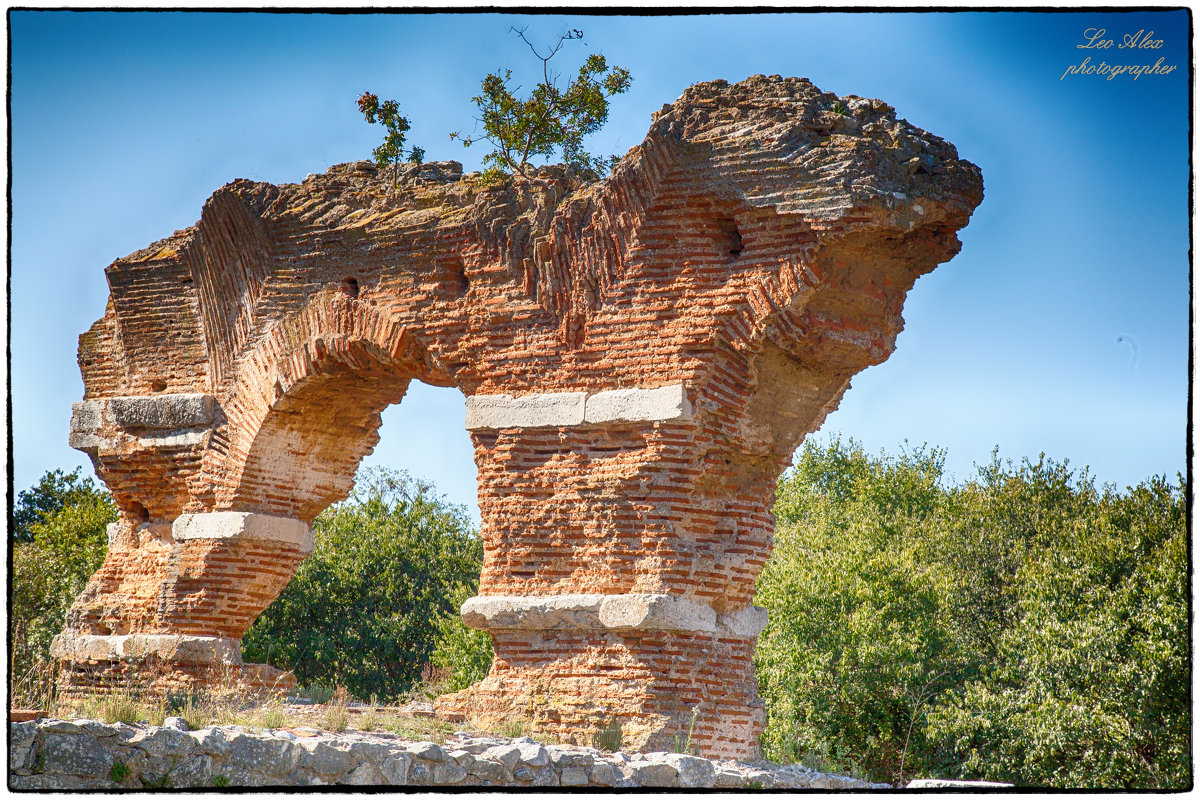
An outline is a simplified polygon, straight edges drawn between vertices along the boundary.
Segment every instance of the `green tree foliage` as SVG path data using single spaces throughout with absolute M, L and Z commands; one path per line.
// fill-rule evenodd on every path
M 368 123 L 373 124 L 378 123 L 384 126 L 386 132 L 382 144 L 373 150 L 373 155 L 377 164 L 381 167 L 391 164 L 401 164 L 405 159 L 404 145 L 405 134 L 410 128 L 410 123 L 407 118 L 400 115 L 397 100 L 386 100 L 381 103 L 375 93 L 365 92 L 358 98 L 358 108 Z M 425 153 L 423 149 L 415 146 L 408 151 L 407 160 L 420 164 L 423 160 Z
M 431 661 L 444 618 L 458 614 L 458 601 L 476 590 L 482 558 L 482 544 L 461 508 L 446 505 L 432 493 L 431 487 L 388 470 L 369 470 L 361 475 L 352 498 L 325 511 L 315 521 L 316 547 L 275 602 L 262 614 L 243 638 L 244 658 L 294 670 L 300 683 L 340 684 L 357 697 L 397 698 L 411 688 Z
M 32 525 L 48 515 L 59 511 L 68 506 L 83 502 L 106 493 L 98 489 L 92 478 L 82 478 L 80 466 L 68 474 L 59 469 L 46 472 L 35 486 L 19 492 L 13 511 L 11 537 L 15 542 L 33 542 Z
M 444 617 L 440 620 L 436 646 L 432 656 L 432 661 L 438 677 L 436 688 L 439 693 L 459 691 L 482 680 L 487 674 L 494 656 L 491 636 L 483 631 L 470 629 L 463 623 L 458 613 Z M 474 593 L 463 591 L 455 599 L 454 607 L 459 608 Z
M 542 63 L 542 79 L 527 97 L 518 97 L 520 87 L 510 88 L 512 70 L 504 69 L 487 75 L 482 82 L 480 95 L 472 98 L 481 115 L 478 119 L 486 131 L 480 138 L 453 132 L 451 139 L 459 139 L 468 147 L 480 140 L 487 141 L 494 149 L 482 159 L 492 170 L 527 175 L 532 171 L 529 158 L 552 155 L 560 150 L 566 163 L 586 178 L 594 179 L 618 158 L 603 159 L 585 152 L 583 138 L 599 129 L 607 122 L 610 97 L 628 91 L 632 81 L 629 70 L 609 65 L 602 54 L 590 54 L 564 89 L 559 87 L 559 75 L 551 71 L 549 63 L 567 41 L 582 39 L 582 30 L 571 30 L 563 33 L 544 56 L 526 37 L 525 30 L 510 29 L 524 42 Z
M 918 776 L 1001 780 L 1021 785 L 1098 788 L 1183 788 L 1190 786 L 1188 674 L 1186 488 L 1156 477 L 1122 494 L 1045 458 L 1015 466 L 995 459 L 961 487 L 945 485 L 942 452 L 925 448 L 904 450 L 898 457 L 871 457 L 855 444 L 835 441 L 823 447 L 808 443 L 778 489 L 776 550 L 759 579 L 757 601 L 772 613 L 756 654 L 760 687 L 770 714 L 763 747 L 778 760 L 825 758 L 831 765 L 895 783 Z
M 68 475 L 57 469 L 45 474 L 36 486 L 19 494 L 17 512 L 28 512 L 23 517 L 29 521 L 20 540 L 14 543 L 12 551 L 10 633 L 12 675 L 15 681 L 48 657 L 51 640 L 63 627 L 66 611 L 104 560 L 107 549 L 107 525 L 117 519 L 117 512 L 109 493 L 97 488 L 90 478 L 80 481 L 78 469 Z

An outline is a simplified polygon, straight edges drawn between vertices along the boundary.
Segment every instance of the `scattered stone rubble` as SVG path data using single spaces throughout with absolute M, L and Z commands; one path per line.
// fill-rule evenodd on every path
M 799 765 L 780 766 L 762 762 L 717 761 L 678 753 L 612 753 L 579 746 L 541 744 L 527 737 L 514 739 L 456 733 L 440 745 L 430 741 L 413 742 L 388 733 L 347 732 L 334 734 L 311 728 L 257 731 L 238 726 L 222 726 L 190 731 L 181 718 L 169 717 L 161 728 L 82 720 L 45 719 L 10 723 L 9 788 L 19 790 L 117 789 L 350 785 L 355 786 L 517 786 L 552 787 L 788 789 L 883 789 L 892 787 L 815 771 Z

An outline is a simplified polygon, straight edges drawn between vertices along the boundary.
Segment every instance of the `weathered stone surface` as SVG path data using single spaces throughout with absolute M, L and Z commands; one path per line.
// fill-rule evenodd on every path
M 438 762 L 445 760 L 447 756 L 446 752 L 439 746 L 432 742 L 420 742 L 407 745 L 407 750 L 413 755 L 429 761 Z
M 229 753 L 230 747 L 223 730 L 218 729 L 206 728 L 188 733 L 196 742 L 198 747 L 208 754 L 223 756 Z
M 325 741 L 317 740 L 300 740 L 298 746 L 306 753 L 301 757 L 300 765 L 317 773 L 332 774 L 338 774 L 346 772 L 352 768 L 353 760 L 348 748 L 337 747 Z
M 168 767 L 168 779 L 172 787 L 203 787 L 207 788 L 212 786 L 212 758 L 206 754 L 201 754 L 179 760 Z
M 591 783 L 600 786 L 615 786 L 618 780 L 618 773 L 613 765 L 601 762 L 594 765 L 591 770 L 589 775 Z
M 240 643 L 228 637 L 149 634 L 113 635 L 105 636 L 67 632 L 55 636 L 51 646 L 51 655 L 56 658 L 74 661 L 136 660 L 153 657 L 172 662 L 214 664 L 241 664 Z
M 605 599 L 603 595 L 578 594 L 545 597 L 537 596 L 480 596 L 468 599 L 461 608 L 463 622 L 470 627 L 483 630 L 575 630 L 600 628 L 599 611 Z
M 408 776 L 411 763 L 411 756 L 406 753 L 394 753 L 386 758 L 381 765 L 381 769 L 385 782 L 390 785 L 406 785 L 408 781 Z
M 588 185 L 559 166 L 488 188 L 447 162 L 385 170 L 357 161 L 285 186 L 236 180 L 210 197 L 197 224 L 109 265 L 110 304 L 79 343 L 86 404 L 74 409 L 72 443 L 89 453 L 122 515 L 104 563 L 66 616 L 67 632 L 88 635 L 177 635 L 240 638 L 309 551 L 306 538 L 185 536 L 198 519 L 236 512 L 289 520 L 296 530 L 349 492 L 358 462 L 377 444 L 382 409 L 401 400 L 411 379 L 462 391 L 477 465 L 484 559 L 477 603 L 466 608 L 489 626 L 496 653 L 494 669 L 478 686 L 438 700 L 439 712 L 496 724 L 531 709 L 535 731 L 582 742 L 615 719 L 629 749 L 662 750 L 687 733 L 705 756 L 751 758 L 765 720 L 753 672 L 753 649 L 762 614 L 746 610 L 771 543 L 773 487 L 798 444 L 836 407 L 852 376 L 888 357 L 903 326 L 902 303 L 916 279 L 959 251 L 957 236 L 982 198 L 982 176 L 950 144 L 905 122 L 884 102 L 822 92 L 805 79 L 755 76 L 735 85 L 717 81 L 692 86 L 654 117 L 647 135 L 604 180 Z M 145 658 L 89 660 L 71 650 L 60 673 L 65 694 L 146 680 Z M 195 664 L 168 659 L 160 691 L 207 685 L 215 677 Z M 264 692 L 287 684 L 288 676 L 239 664 L 234 678 Z M 599 594 L 597 608 L 557 607 L 547 599 Z M 540 598 L 523 611 L 486 605 L 494 598 Z M 552 685 L 558 703 L 538 703 Z
M 145 397 L 113 397 L 108 402 L 108 413 L 113 423 L 122 428 L 145 428 L 175 430 L 210 425 L 214 421 L 213 400 L 212 395 L 192 393 Z
M 556 749 L 551 752 L 551 763 L 558 768 L 573 767 L 590 768 L 594 762 L 594 757 L 591 753 L 568 750 Z
M 905 788 L 910 789 L 967 789 L 971 788 L 984 789 L 991 789 L 1013 787 L 1013 784 L 1007 783 L 983 781 L 966 781 L 930 778 L 910 781 Z
M 718 628 L 729 635 L 744 638 L 757 638 L 766 627 L 768 623 L 768 614 L 765 608 L 748 605 L 731 614 L 718 616 L 717 621 Z
M 713 786 L 717 788 L 740 788 L 745 786 L 747 782 L 747 778 L 741 771 L 724 766 L 716 769 L 714 782 Z
M 676 769 L 678 776 L 678 786 L 686 788 L 709 788 L 713 786 L 715 781 L 715 768 L 710 760 L 689 755 L 672 753 L 666 756 L 664 760 Z
M 677 785 L 679 776 L 677 769 L 672 765 L 664 761 L 649 762 L 645 760 L 631 764 L 634 778 L 638 785 L 649 787 L 672 787 Z
M 137 747 L 151 756 L 160 757 L 164 756 L 177 757 L 183 757 L 195 753 L 199 748 L 198 744 L 194 738 L 185 733 L 171 728 L 161 727 L 150 731 L 145 735 L 129 740 L 128 744 Z
M 457 783 L 467 776 L 467 771 L 460 765 L 452 761 L 447 760 L 436 764 L 433 767 L 432 778 L 433 782 L 439 785 L 451 785 Z
M 38 725 L 36 721 L 10 723 L 9 730 L 9 771 L 23 769 L 30 761 L 31 750 L 35 741 Z
M 41 744 L 40 756 L 44 757 L 44 771 L 62 773 L 75 776 L 98 777 L 106 776 L 113 765 L 113 760 L 107 748 L 97 739 L 89 735 L 74 735 L 67 733 L 48 733 Z
M 482 754 L 485 758 L 498 762 L 508 771 L 512 771 L 521 760 L 522 752 L 521 747 L 511 744 L 506 744 L 502 745 L 493 745 L 484 750 Z
M 571 767 L 563 767 L 559 773 L 559 785 L 564 787 L 571 786 L 583 786 L 589 784 L 589 775 L 587 770 L 582 767 L 573 766 Z
M 101 429 L 104 423 L 105 403 L 93 401 L 79 401 L 72 404 L 72 415 L 70 423 L 70 433 L 93 433 Z
M 345 781 L 346 785 L 356 785 L 360 786 L 381 785 L 386 782 L 385 777 L 378 767 L 370 763 L 362 763 L 353 770 L 347 777 Z
M 467 767 L 469 774 L 480 779 L 489 781 L 494 784 L 499 784 L 507 782 L 511 779 L 511 770 L 507 768 L 500 762 L 485 758 L 474 759 L 472 764 Z
M 517 397 L 506 395 L 471 396 L 467 398 L 465 427 L 469 430 L 552 427 L 581 425 L 584 420 L 586 392 L 567 392 L 561 393 L 533 394 Z
M 353 757 L 364 759 L 370 763 L 379 764 L 387 758 L 394 748 L 381 742 L 371 741 L 353 741 L 348 745 L 348 750 Z
M 312 552 L 315 540 L 311 526 L 299 520 L 271 515 L 230 511 L 199 514 L 184 514 L 177 518 L 172 525 L 172 537 L 178 541 L 193 539 L 229 539 L 241 537 L 294 544 L 303 552 Z
M 237 734 L 229 740 L 230 748 L 228 759 L 233 766 L 277 778 L 292 772 L 298 766 L 301 750 L 287 741 L 274 739 L 267 739 L 245 734 Z
M 236 727 L 187 732 L 164 728 L 112 725 L 86 720 L 70 723 L 50 719 L 40 724 L 9 724 L 14 749 L 25 747 L 26 756 L 9 756 L 26 765 L 9 774 L 12 786 L 47 789 L 94 789 L 114 788 L 105 766 L 119 762 L 129 769 L 123 788 L 161 785 L 176 788 L 209 788 L 218 776 L 234 787 L 333 785 L 360 786 L 562 786 L 720 788 L 747 786 L 838 789 L 891 788 L 841 776 L 818 773 L 798 765 L 780 766 L 728 762 L 717 765 L 707 759 L 675 753 L 601 753 L 593 748 L 565 745 L 541 745 L 528 738 L 514 740 L 457 733 L 441 748 L 429 742 L 411 743 L 388 735 L 351 732 L 300 737 L 295 745 L 279 731 L 251 731 Z M 36 740 L 39 730 L 57 755 L 31 759 L 28 744 Z M 201 741 L 229 741 L 221 752 L 207 752 Z M 435 762 L 413 755 L 415 749 L 440 758 Z M 537 768 L 518 760 L 523 747 Z
M 584 421 L 589 424 L 599 424 L 607 422 L 660 421 L 691 418 L 691 406 L 688 401 L 685 384 L 671 384 L 663 387 L 648 389 L 620 389 L 601 392 L 589 396 L 586 401 Z
M 600 621 L 605 627 L 617 629 L 669 630 L 711 633 L 716 631 L 717 614 L 710 606 L 687 598 L 662 595 L 631 594 L 607 597 L 601 606 L 599 615 Z
M 539 744 L 533 743 L 522 743 L 519 747 L 519 757 L 520 763 L 535 768 L 544 766 L 550 763 L 550 759 L 549 754 L 546 748 Z

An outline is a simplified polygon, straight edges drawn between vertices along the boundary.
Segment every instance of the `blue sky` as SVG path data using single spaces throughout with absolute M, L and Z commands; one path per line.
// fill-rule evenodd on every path
M 12 145 L 11 320 L 14 486 L 19 492 L 52 468 L 91 464 L 66 444 L 71 405 L 84 392 L 75 359 L 77 337 L 104 313 L 108 263 L 196 221 L 205 198 L 233 178 L 293 183 L 336 164 L 368 157 L 382 130 L 363 121 L 354 101 L 365 89 L 398 101 L 412 123 L 408 142 L 424 147 L 430 160 L 453 158 L 476 170 L 485 150 L 448 141 L 448 132 L 473 128 L 472 97 L 485 73 L 506 65 L 526 87 L 536 81 L 538 63 L 507 29 L 528 25 L 531 39 L 547 41 L 566 27 L 583 29 L 586 42 L 566 48 L 555 62 L 564 74 L 597 49 L 634 74 L 633 88 L 613 102 L 608 126 L 590 142 L 595 153 L 621 153 L 642 140 L 653 112 L 696 81 L 764 74 L 806 76 L 823 90 L 885 99 L 907 120 L 948 140 L 984 171 L 985 199 L 965 231 L 960 255 L 918 281 L 905 306 L 906 327 L 890 360 L 859 375 L 821 431 L 856 437 L 873 451 L 922 441 L 948 448 L 948 470 L 964 479 L 998 447 L 1003 458 L 1046 455 L 1090 468 L 1098 480 L 1124 487 L 1153 474 L 1185 471 L 1189 304 L 1188 177 L 1188 19 L 1185 12 L 809 13 L 677 16 L 320 14 L 47 12 L 10 12 Z M 414 384 L 404 402 L 385 411 L 381 443 L 366 463 L 393 465 L 432 480 L 449 499 L 474 509 L 475 475 L 460 393 Z M 1086 57 L 1097 63 L 1175 65 L 1169 75 L 1061 76 Z M 1119 49 L 1124 35 L 1151 30 L 1161 49 Z M 1104 29 L 1113 48 L 1078 50 L 1087 29 Z

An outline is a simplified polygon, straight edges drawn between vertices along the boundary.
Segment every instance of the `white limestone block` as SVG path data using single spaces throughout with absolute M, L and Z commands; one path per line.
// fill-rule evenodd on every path
M 468 599 L 462 606 L 461 617 L 468 627 L 483 630 L 571 630 L 600 628 L 599 615 L 601 604 L 605 599 L 604 595 L 577 594 L 554 596 L 479 596 Z
M 173 522 L 172 535 L 175 540 L 236 538 L 241 537 L 283 542 L 297 545 L 303 553 L 311 552 L 315 545 L 315 538 L 311 526 L 298 519 L 250 512 L 226 511 L 181 515 Z
M 507 394 L 491 395 L 477 395 L 466 398 L 466 416 L 465 425 L 467 430 L 575 426 L 583 423 L 586 392 L 561 392 L 556 393 L 533 394 L 516 397 Z
M 691 419 L 692 411 L 686 392 L 686 387 L 681 383 L 650 389 L 624 389 L 604 391 L 592 395 L 587 398 L 585 410 L 585 421 L 590 424 L 627 421 L 661 421 L 677 419 Z
M 748 605 L 738 611 L 731 614 L 719 616 L 717 622 L 723 633 L 738 638 L 757 638 L 765 628 L 768 622 L 768 614 L 765 608 Z
M 600 610 L 600 621 L 605 627 L 614 629 L 667 630 L 711 633 L 717 630 L 715 611 L 708 604 L 691 599 L 659 594 L 629 594 L 607 596 Z
M 72 403 L 72 415 L 69 429 L 72 434 L 79 433 L 93 433 L 101 428 L 103 424 L 105 408 L 104 401 L 90 400 L 92 401 L 80 401 Z
M 707 604 L 701 601 L 662 594 L 623 594 L 617 595 L 574 594 L 554 596 L 485 596 L 470 598 L 462 605 L 461 616 L 468 627 L 484 630 L 666 630 L 689 632 L 714 633 L 718 631 L 718 619 L 714 610 Z
M 208 663 L 241 664 L 240 641 L 228 637 L 163 634 L 94 635 L 64 632 L 54 637 L 50 650 L 52 657 L 72 661 L 105 661 L 138 660 L 153 656 L 170 661 L 186 663 Z
M 113 423 L 123 428 L 143 428 L 176 430 L 211 425 L 214 420 L 214 399 L 211 395 L 199 393 L 180 393 L 151 396 L 118 397 L 108 400 L 108 415 Z

